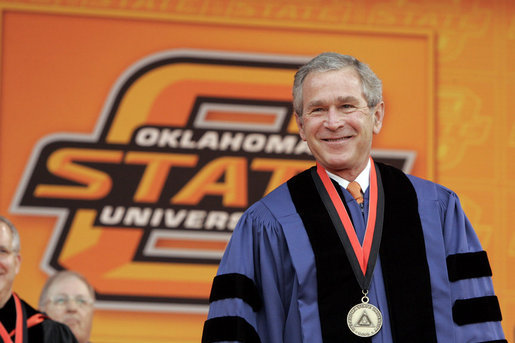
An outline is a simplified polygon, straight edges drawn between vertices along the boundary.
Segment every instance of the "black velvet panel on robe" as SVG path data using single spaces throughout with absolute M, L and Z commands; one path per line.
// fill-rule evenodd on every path
M 397 343 L 436 343 L 436 338 L 429 272 L 426 256 L 423 234 L 418 209 L 417 195 L 409 179 L 399 170 L 383 164 L 375 163 L 380 172 L 385 196 L 383 234 L 379 252 L 382 268 L 392 329 L 393 341 Z M 288 186 L 295 206 L 303 222 L 313 249 L 317 271 L 318 301 L 323 343 L 360 343 L 371 342 L 371 338 L 362 338 L 354 335 L 348 328 L 346 322 L 347 312 L 355 305 L 360 303 L 362 294 L 337 233 L 317 191 L 309 169 L 288 181 Z

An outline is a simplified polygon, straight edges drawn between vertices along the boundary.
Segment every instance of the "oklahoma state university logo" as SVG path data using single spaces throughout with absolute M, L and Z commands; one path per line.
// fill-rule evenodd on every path
M 204 308 L 209 294 L 211 282 L 230 235 L 243 211 L 270 190 L 313 163 L 306 146 L 298 137 L 292 120 L 291 87 L 293 76 L 301 61 L 293 58 L 180 50 L 162 53 L 144 59 L 125 72 L 114 87 L 107 101 L 95 132 L 90 138 L 77 135 L 56 135 L 44 138 L 35 149 L 13 206 L 17 212 L 58 215 L 58 225 L 43 262 L 44 270 L 72 269 L 80 271 L 93 283 L 101 306 L 179 309 L 189 311 Z
M 149 56 L 128 69 L 113 87 L 92 136 L 58 134 L 43 138 L 35 148 L 11 208 L 16 212 L 58 216 L 57 225 L 42 264 L 44 270 L 72 269 L 83 273 L 95 287 L 100 308 L 137 308 L 149 310 L 205 311 L 212 281 L 229 237 L 244 210 L 271 190 L 314 163 L 305 143 L 300 140 L 292 115 L 291 88 L 294 73 L 306 59 L 273 56 L 178 50 Z M 407 162 L 405 156 L 378 153 L 378 159 Z

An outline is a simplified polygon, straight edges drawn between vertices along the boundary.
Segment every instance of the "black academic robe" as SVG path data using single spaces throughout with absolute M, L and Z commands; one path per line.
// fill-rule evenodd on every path
M 40 323 L 30 327 L 27 330 L 27 343 L 77 343 L 77 340 L 69 328 L 64 324 L 52 320 L 45 316 L 45 319 Z M 0 320 L 6 331 L 10 333 L 15 328 L 16 320 L 16 316 L 15 301 L 12 295 L 3 308 L 0 309 Z M 38 313 L 40 313 L 20 298 L 22 306 L 25 310 L 26 318 L 29 318 Z M 12 337 L 14 343 L 14 341 L 16 336 Z

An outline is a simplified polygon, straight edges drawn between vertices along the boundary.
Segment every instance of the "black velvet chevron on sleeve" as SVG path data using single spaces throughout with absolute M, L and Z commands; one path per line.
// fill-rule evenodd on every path
M 228 341 L 233 342 L 233 341 L 249 343 L 261 343 L 259 336 L 253 327 L 243 318 L 234 316 L 228 316 L 224 317 L 219 317 L 210 319 L 205 322 L 201 343 L 206 343 Z
M 492 273 L 486 251 L 480 251 L 478 252 L 454 254 L 447 257 L 447 265 L 449 281 L 453 282 L 466 279 L 492 276 Z
M 213 283 L 209 300 L 210 303 L 219 300 L 233 298 L 237 298 L 241 299 L 249 305 L 256 313 L 261 308 L 262 304 L 261 298 L 257 289 L 253 281 L 245 275 L 236 273 L 231 273 L 229 274 L 223 274 L 215 277 Z
M 498 300 L 496 296 L 485 296 L 474 298 L 456 300 L 452 310 L 454 322 L 458 325 L 462 325 L 485 322 L 492 321 L 502 321 L 502 316 Z

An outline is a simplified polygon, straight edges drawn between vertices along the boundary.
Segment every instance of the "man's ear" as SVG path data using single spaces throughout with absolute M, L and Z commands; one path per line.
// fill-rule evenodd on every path
M 302 140 L 306 141 L 306 139 L 304 131 L 303 118 L 296 113 L 294 113 L 297 125 L 299 130 L 299 134 L 302 139 Z
M 373 132 L 374 134 L 378 134 L 381 130 L 384 117 L 384 113 L 385 107 L 384 102 L 380 102 L 379 104 L 375 106 L 374 111 L 372 114 L 373 116 L 374 123 L 373 128 Z
M 13 258 L 15 258 L 15 273 L 18 274 L 20 270 L 21 264 L 21 256 L 18 252 L 17 255 Z

